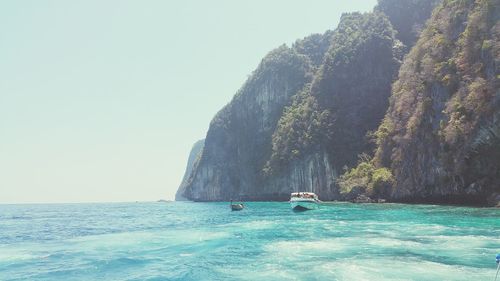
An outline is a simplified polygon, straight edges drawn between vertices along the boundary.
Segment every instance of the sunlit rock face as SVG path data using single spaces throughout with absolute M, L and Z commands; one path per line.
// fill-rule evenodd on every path
M 384 190 L 378 196 L 395 201 L 497 204 L 500 192 L 500 144 L 498 131 L 500 100 L 498 87 L 499 43 L 498 6 L 495 1 L 442 1 L 400 1 L 380 0 L 375 12 L 343 14 L 338 29 L 300 39 L 290 47 L 283 45 L 268 54 L 231 101 L 212 120 L 202 151 L 194 162 L 178 193 L 182 197 L 193 201 L 252 200 L 287 200 L 292 191 L 313 191 L 323 200 L 346 200 L 339 190 L 338 177 L 358 164 L 358 155 L 365 153 L 378 173 L 392 180 L 384 182 Z M 405 14 L 409 22 L 404 24 L 400 20 Z M 364 190 L 361 185 L 356 192 L 361 194 Z M 427 21 L 434 7 L 433 17 Z
M 203 152 L 188 180 L 185 194 L 188 199 L 198 201 L 210 201 L 227 200 L 234 198 L 248 197 L 258 185 L 262 172 L 262 168 L 271 150 L 271 136 L 282 113 L 285 106 L 289 105 L 292 97 L 310 81 L 311 64 L 309 58 L 286 46 L 282 46 L 268 54 L 229 104 L 222 109 L 212 121 L 206 138 Z
M 187 199 L 198 201 L 214 201 L 234 199 L 257 200 L 286 200 L 292 191 L 313 191 L 325 200 L 338 199 L 335 180 L 343 166 L 355 163 L 357 155 L 370 147 L 365 139 L 366 132 L 377 127 L 388 105 L 387 99 L 390 93 L 390 85 L 396 75 L 402 54 L 393 29 L 384 14 L 364 14 L 355 13 L 343 15 L 339 29 L 299 40 L 291 48 L 282 46 L 272 52 L 265 58 L 229 104 L 220 111 L 211 123 L 202 154 L 188 180 L 184 194 Z M 324 122 L 318 125 L 316 119 L 302 116 L 288 116 L 296 109 L 316 113 Z M 315 100 L 316 107 L 302 102 L 309 98 Z M 288 120 L 305 124 L 301 127 L 287 124 Z M 317 134 L 311 136 L 309 130 L 312 126 L 316 128 Z M 333 123 L 332 130 L 337 135 L 332 136 L 328 123 Z M 352 134 L 340 135 L 341 130 L 346 132 L 353 129 Z M 303 143 L 304 138 L 315 139 L 310 143 Z M 348 62 L 345 56 L 353 56 Z

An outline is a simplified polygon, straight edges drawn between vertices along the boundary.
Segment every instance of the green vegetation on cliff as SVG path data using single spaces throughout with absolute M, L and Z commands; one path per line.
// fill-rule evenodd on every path
M 358 154 L 368 149 L 369 145 L 365 138 L 367 131 L 376 129 L 387 108 L 390 86 L 396 74 L 401 57 L 400 44 L 394 37 L 395 33 L 386 17 L 382 13 L 353 14 L 344 14 L 338 27 L 333 34 L 332 43 L 323 60 L 323 64 L 316 74 L 313 82 L 304 89 L 291 106 L 287 107 L 273 135 L 273 151 L 265 171 L 278 171 L 295 159 L 308 155 L 311 151 L 326 150 L 331 152 L 333 161 L 338 166 L 351 165 L 355 163 Z
M 376 166 L 389 168 L 394 176 L 395 182 L 390 197 L 396 200 L 409 200 L 483 203 L 500 191 L 500 140 L 498 136 L 500 109 L 499 75 L 500 55 L 500 5 L 498 0 L 470 0 L 456 1 L 446 0 L 437 8 L 417 43 L 405 60 L 399 72 L 399 77 L 393 86 L 390 106 L 383 122 L 376 133 L 377 148 L 373 162 Z
M 394 178 L 390 170 L 384 167 L 377 168 L 369 157 L 363 154 L 358 165 L 354 168 L 347 171 L 339 178 L 339 186 L 341 195 L 346 199 L 354 199 L 355 196 L 362 193 L 375 198 L 387 198 L 390 194 L 390 190 L 394 184 Z M 352 198 L 349 198 L 350 194 Z
M 317 192 L 323 200 L 348 199 L 360 194 L 397 201 L 463 203 L 480 203 L 500 201 L 500 98 L 499 83 L 500 47 L 499 0 L 380 0 L 373 13 L 344 13 L 336 30 L 309 36 L 296 42 L 290 48 L 284 45 L 269 53 L 228 105 L 222 109 L 212 121 L 205 143 L 205 148 L 188 180 L 184 196 L 192 200 L 226 200 L 234 197 L 253 200 L 285 200 L 291 191 L 306 190 Z

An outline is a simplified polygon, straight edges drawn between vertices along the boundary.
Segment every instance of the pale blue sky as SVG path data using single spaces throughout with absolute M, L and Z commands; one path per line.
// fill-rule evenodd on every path
M 190 148 L 196 140 L 204 138 L 211 118 L 227 103 L 267 52 L 284 43 L 290 44 L 296 40 L 312 33 L 321 33 L 336 26 L 342 12 L 371 10 L 377 0 L 359 0 L 275 1 L 265 0 L 243 1 L 230 0 L 192 1 L 117 1 L 90 0 L 74 1 L 11 0 L 0 2 L 0 203 L 53 202 L 98 202 L 172 199 L 182 177 Z

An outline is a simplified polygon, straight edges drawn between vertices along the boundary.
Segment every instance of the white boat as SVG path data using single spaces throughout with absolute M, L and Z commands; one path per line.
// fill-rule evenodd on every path
M 300 211 L 307 210 L 311 210 L 319 208 L 319 203 L 322 203 L 321 202 L 316 194 L 311 192 L 297 192 L 291 194 L 290 202 L 292 210 Z
M 244 206 L 244 204 L 242 203 L 233 203 L 233 202 L 231 199 L 230 206 L 231 210 L 234 211 L 238 211 L 243 210 Z

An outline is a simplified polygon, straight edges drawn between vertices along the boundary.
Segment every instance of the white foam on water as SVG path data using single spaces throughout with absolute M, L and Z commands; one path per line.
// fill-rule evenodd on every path
M 220 226 L 222 228 L 228 229 L 231 230 L 235 230 L 233 229 L 239 230 L 243 229 L 244 230 L 257 230 L 270 229 L 276 226 L 277 222 L 266 220 L 256 220 L 252 221 L 244 222 L 239 222 L 231 223 Z
M 349 281 L 438 281 L 450 280 L 461 281 L 490 280 L 494 274 L 495 268 L 483 269 L 459 265 L 452 265 L 411 258 L 401 258 L 360 255 L 353 258 L 339 258 L 332 256 L 330 261 L 309 259 L 295 260 L 290 260 L 275 256 L 262 257 L 250 264 L 217 268 L 217 271 L 223 276 L 229 276 L 231 280 L 326 280 Z
M 414 259 L 388 258 L 375 258 L 367 256 L 361 256 L 356 259 L 347 259 L 326 263 L 322 263 L 313 269 L 321 275 L 321 272 L 328 273 L 326 277 L 330 278 L 330 280 L 368 280 L 372 281 L 385 280 L 397 281 L 408 280 L 422 281 L 441 280 L 454 280 L 458 281 L 487 280 L 491 279 L 492 270 L 481 269 L 456 265 L 451 265 Z
M 22 249 L 14 249 L 0 248 L 0 263 L 7 262 L 7 263 L 20 261 L 33 259 L 38 257 L 39 256 L 35 255 L 28 250 Z
M 496 224 L 492 225 L 493 232 L 485 232 L 483 225 L 479 228 L 433 224 L 433 220 L 426 225 L 426 218 L 397 219 L 392 221 L 382 215 L 382 220 L 373 220 L 373 216 L 364 217 L 363 213 L 350 214 L 344 219 L 342 214 L 325 214 L 312 212 L 303 214 L 287 213 L 269 216 L 262 214 L 252 217 L 251 213 L 240 218 L 220 216 L 218 212 L 209 213 L 214 205 L 194 204 L 183 212 L 176 212 L 176 217 L 167 219 L 182 220 L 190 223 L 166 223 L 164 227 L 159 227 L 157 221 L 136 220 L 142 223 L 129 228 L 134 231 L 85 236 L 72 238 L 31 241 L 0 246 L 0 280 L 14 279 L 20 276 L 18 280 L 72 280 L 73 274 L 79 275 L 82 280 L 95 280 L 105 275 L 106 280 L 146 280 L 153 277 L 180 280 L 366 280 L 374 281 L 385 280 L 459 280 L 493 280 L 496 268 L 493 258 L 499 248 L 500 242 Z M 84 235 L 90 232 L 77 232 L 73 235 Z M 99 224 L 107 224 L 109 220 L 101 220 Z M 200 208 L 195 213 L 190 208 Z M 57 227 L 64 230 L 64 224 Z M 193 212 L 198 217 L 192 219 Z
M 97 235 L 76 238 L 64 244 L 64 249 L 69 252 L 80 252 L 85 256 L 89 256 L 93 258 L 111 253 L 119 253 L 126 254 L 125 251 L 129 253 L 141 253 L 145 251 L 165 251 L 167 250 L 175 252 L 182 247 L 186 246 L 190 246 L 202 247 L 206 242 L 223 239 L 228 237 L 231 233 L 218 231 L 219 232 L 200 230 L 185 230 L 170 230 L 150 232 L 132 232 Z
M 500 237 L 473 236 L 471 235 L 459 235 L 455 236 L 449 235 L 441 235 L 437 236 L 421 236 L 425 238 L 430 239 L 436 243 L 441 244 L 441 245 L 445 244 L 449 247 L 465 247 L 469 248 L 476 247 L 482 247 L 488 243 L 495 243 L 500 245 Z
M 250 265 L 243 265 L 228 267 L 221 267 L 216 270 L 218 272 L 223 276 L 227 276 L 230 278 L 227 280 L 247 280 L 251 281 L 258 280 L 300 280 L 299 275 L 295 272 L 278 263 L 269 264 L 261 263 Z
M 320 255 L 333 254 L 331 253 L 341 252 L 346 250 L 346 245 L 342 243 L 338 243 L 339 239 L 323 239 L 325 240 L 309 241 L 284 241 L 268 244 L 264 246 L 264 250 L 269 256 L 274 257 L 278 256 L 285 259 L 296 258 L 297 256 L 312 255 L 310 254 Z
M 36 243 L 20 243 L 18 244 L 4 245 L 0 245 L 0 264 L 5 263 L 21 263 L 32 260 L 38 261 L 42 261 L 50 257 L 52 251 L 53 244 L 51 243 L 40 244 Z
M 389 248 L 393 249 L 408 248 L 416 248 L 421 247 L 421 243 L 385 237 L 336 237 L 338 238 L 333 238 L 309 241 L 282 241 L 269 244 L 264 247 L 264 250 L 272 255 L 281 255 L 285 256 L 296 255 L 308 255 L 344 253 L 352 252 L 354 250 L 360 250 L 368 248 Z
M 350 241 L 353 245 L 361 245 L 365 244 L 365 245 L 373 247 L 377 247 L 397 249 L 404 248 L 409 249 L 414 248 L 418 248 L 422 246 L 422 244 L 418 242 L 386 237 L 357 238 L 351 238 Z
M 430 280 L 486 280 L 494 274 L 494 269 L 490 270 L 457 264 L 453 264 L 453 257 L 457 263 L 462 259 L 468 259 L 473 262 L 482 253 L 476 252 L 476 248 L 484 246 L 485 241 L 474 236 L 438 236 L 435 243 L 423 243 L 407 240 L 396 239 L 389 237 L 341 237 L 309 241 L 282 241 L 268 244 L 264 248 L 265 254 L 261 257 L 262 263 L 272 263 L 278 260 L 293 267 L 308 264 L 313 265 L 312 275 L 322 277 L 317 280 Z M 408 251 L 408 258 L 394 256 L 394 252 Z M 292 270 L 287 267 L 283 267 L 287 270 Z
M 481 236 L 460 236 L 442 235 L 437 236 L 418 236 L 414 238 L 426 241 L 426 243 L 422 243 L 420 248 L 417 250 L 422 251 L 427 251 L 432 252 L 439 251 L 443 253 L 447 253 L 449 255 L 452 253 L 462 253 L 459 255 L 466 255 L 474 253 L 479 253 L 483 250 L 486 250 L 494 245 L 500 245 L 500 238 L 487 237 Z

